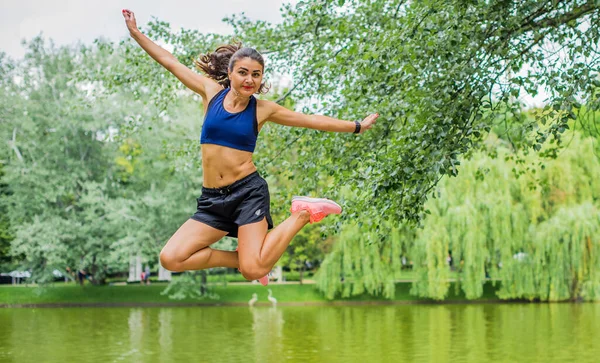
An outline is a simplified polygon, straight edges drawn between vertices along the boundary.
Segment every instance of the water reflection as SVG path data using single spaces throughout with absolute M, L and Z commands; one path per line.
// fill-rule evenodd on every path
M 143 334 L 144 330 L 143 321 L 143 313 L 142 309 L 135 309 L 130 309 L 128 320 L 129 332 L 129 345 L 130 349 L 124 354 L 119 358 L 123 359 L 127 358 L 127 359 L 132 361 L 134 360 L 139 361 L 140 357 L 138 348 L 143 345 Z
M 169 308 L 163 308 L 159 310 L 158 315 L 159 326 L 158 343 L 160 348 L 159 351 L 159 359 L 161 362 L 168 361 L 172 355 L 171 348 L 173 344 L 172 334 L 173 336 L 173 323 L 172 321 L 173 309 Z
M 438 305 L 270 307 L 108 308 L 32 309 L 0 309 L 0 362 L 54 362 L 75 361 L 98 362 L 241 362 L 514 362 L 518 361 L 561 362 L 565 361 L 598 362 L 600 347 L 596 342 L 600 336 L 600 304 L 506 304 L 502 305 Z
M 256 362 L 274 362 L 279 361 L 283 354 L 283 327 L 284 323 L 283 312 L 275 306 L 270 307 L 250 307 L 249 310 L 253 318 L 252 331 L 253 333 L 255 353 L 254 357 Z

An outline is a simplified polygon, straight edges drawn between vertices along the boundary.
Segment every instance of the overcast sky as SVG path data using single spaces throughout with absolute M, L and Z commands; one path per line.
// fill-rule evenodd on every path
M 224 17 L 232 14 L 244 12 L 250 19 L 277 22 L 281 21 L 280 10 L 281 4 L 291 2 L 287 0 L 196 0 L 192 1 L 178 0 L 106 0 L 100 1 L 78 0 L 0 0 L 0 50 L 15 58 L 21 58 L 25 52 L 21 44 L 22 39 L 28 40 L 42 32 L 45 38 L 52 38 L 57 45 L 71 44 L 79 40 L 89 45 L 95 38 L 102 37 L 114 40 L 129 36 L 121 12 L 124 7 L 135 12 L 138 25 L 143 27 L 153 16 L 170 23 L 173 28 L 197 29 L 203 32 L 212 32 L 232 35 L 232 29 L 220 20 Z

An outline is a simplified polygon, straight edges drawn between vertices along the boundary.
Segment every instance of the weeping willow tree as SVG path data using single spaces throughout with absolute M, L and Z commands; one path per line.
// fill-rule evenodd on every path
M 573 141 L 557 158 L 523 174 L 508 149 L 500 147 L 496 158 L 486 153 L 475 154 L 463 167 L 461 175 L 456 178 L 442 180 L 437 189 L 437 198 L 431 200 L 425 205 L 429 214 L 421 229 L 414 230 L 404 226 L 390 228 L 389 239 L 375 243 L 364 243 L 376 235 L 356 226 L 345 228 L 332 252 L 324 262 L 318 276 L 318 288 L 331 298 L 339 294 L 345 297 L 365 292 L 393 297 L 394 283 L 404 258 L 412 261 L 416 277 L 411 292 L 415 295 L 443 300 L 448 294 L 451 282 L 454 277 L 467 298 L 472 299 L 482 296 L 484 283 L 488 278 L 500 284 L 498 296 L 503 299 L 516 298 L 550 300 L 580 299 L 593 300 L 600 298 L 600 162 L 594 151 L 594 139 L 571 134 Z M 451 275 L 447 260 L 450 251 L 456 268 L 456 273 Z M 535 163 L 536 156 L 523 156 L 528 163 Z M 494 144 L 500 141 L 491 136 L 489 142 Z
M 395 289 L 395 273 L 401 269 L 402 265 L 400 258 L 404 244 L 399 240 L 403 236 L 412 232 L 407 228 L 402 233 L 397 229 L 392 229 L 389 242 L 381 244 L 365 243 L 365 239 L 372 239 L 375 235 L 356 225 L 350 225 L 343 229 L 330 254 L 328 254 L 316 276 L 318 289 L 325 293 L 327 299 L 333 299 L 339 294 L 344 297 L 366 293 L 375 294 L 382 294 L 389 297 L 393 296 Z

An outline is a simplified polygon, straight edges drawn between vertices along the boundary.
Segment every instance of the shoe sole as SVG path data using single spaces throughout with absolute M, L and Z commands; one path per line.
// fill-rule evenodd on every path
M 342 210 L 341 206 L 335 202 L 331 200 L 323 198 L 315 198 L 299 196 L 295 196 L 292 198 L 292 202 L 298 200 L 298 201 L 313 202 L 321 202 L 330 204 L 334 205 Z

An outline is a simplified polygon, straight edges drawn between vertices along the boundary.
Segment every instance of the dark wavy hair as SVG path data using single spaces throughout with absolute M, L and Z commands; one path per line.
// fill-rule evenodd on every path
M 236 42 L 237 43 L 219 46 L 214 52 L 200 55 L 194 62 L 195 66 L 212 79 L 226 88 L 230 86 L 230 81 L 228 77 L 228 70 L 232 71 L 236 62 L 241 59 L 246 58 L 250 58 L 256 61 L 262 66 L 264 71 L 264 60 L 262 56 L 256 49 L 242 46 L 242 43 Z M 268 92 L 269 88 L 263 81 L 257 93 L 263 94 Z

